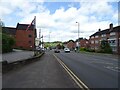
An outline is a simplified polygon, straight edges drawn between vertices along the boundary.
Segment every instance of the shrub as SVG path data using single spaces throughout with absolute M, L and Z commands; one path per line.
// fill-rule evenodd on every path
M 101 42 L 100 51 L 98 52 L 103 53 L 112 53 L 112 50 L 108 42 L 104 40 L 102 41 Z
M 10 37 L 9 35 L 3 34 L 2 35 L 2 51 L 3 53 L 10 52 L 12 51 L 13 47 L 13 46 L 15 43 L 15 42 L 14 38 Z
M 81 46 L 80 51 L 86 51 L 86 48 L 82 47 Z

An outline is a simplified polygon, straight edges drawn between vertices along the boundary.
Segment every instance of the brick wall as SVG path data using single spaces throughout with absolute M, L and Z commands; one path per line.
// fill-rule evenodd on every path
M 34 31 L 30 30 L 26 31 L 27 30 L 17 30 L 16 33 L 16 47 L 19 48 L 27 49 L 31 50 L 34 49 L 34 40 L 35 42 L 34 38 L 35 36 L 34 35 Z
M 73 50 L 75 47 L 75 42 L 70 41 L 70 43 L 69 41 L 66 45 L 69 49 Z
M 84 39 L 80 40 L 80 47 L 89 48 L 89 41 L 87 39 Z

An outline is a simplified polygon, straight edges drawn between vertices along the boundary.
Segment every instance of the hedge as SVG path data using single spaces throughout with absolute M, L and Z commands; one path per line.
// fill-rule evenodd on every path
M 4 53 L 11 52 L 13 48 L 13 46 L 15 43 L 15 42 L 14 38 L 9 36 L 10 35 L 4 34 L 2 34 L 2 53 Z

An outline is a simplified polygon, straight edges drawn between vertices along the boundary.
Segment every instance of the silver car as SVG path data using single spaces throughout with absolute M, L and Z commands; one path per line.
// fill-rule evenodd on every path
M 68 48 L 64 48 L 64 52 L 65 52 L 68 53 L 66 52 L 70 53 L 70 49 Z

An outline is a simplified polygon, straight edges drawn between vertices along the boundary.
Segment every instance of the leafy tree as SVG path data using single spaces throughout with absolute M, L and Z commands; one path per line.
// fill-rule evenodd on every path
M 108 42 L 109 41 L 103 40 L 101 41 L 100 52 L 105 53 L 112 53 L 112 50 Z
M 3 22 L 3 20 L 2 22 L 0 18 L 0 27 L 4 27 L 5 25 Z
M 13 47 L 13 46 L 15 43 L 15 42 L 14 38 L 9 36 L 10 35 L 4 34 L 2 34 L 2 52 L 4 53 L 12 51 Z

